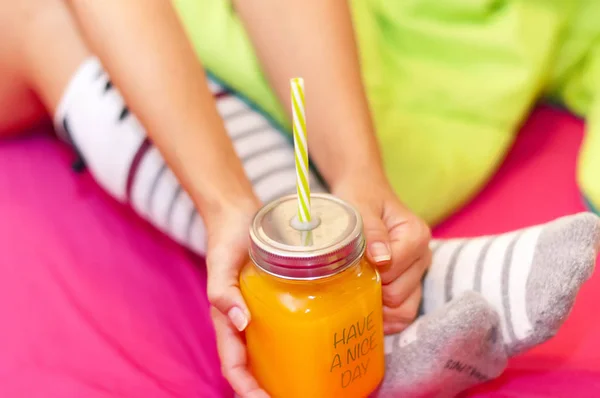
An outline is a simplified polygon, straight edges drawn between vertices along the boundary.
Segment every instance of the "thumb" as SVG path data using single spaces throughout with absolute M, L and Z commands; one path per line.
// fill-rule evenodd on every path
M 208 298 L 211 305 L 228 318 L 238 331 L 244 331 L 250 321 L 250 314 L 240 290 L 239 285 L 239 277 L 240 271 L 245 262 L 246 254 L 245 250 L 238 250 L 237 252 L 230 247 L 226 249 L 216 248 L 207 253 L 207 268 L 208 272 L 207 291 Z
M 377 265 L 385 265 L 391 263 L 391 248 L 387 229 L 380 217 L 376 217 L 364 215 L 364 231 L 366 239 L 367 249 L 367 256 L 370 262 Z

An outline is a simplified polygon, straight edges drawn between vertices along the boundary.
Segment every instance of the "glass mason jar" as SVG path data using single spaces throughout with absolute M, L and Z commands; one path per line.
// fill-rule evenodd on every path
M 309 230 L 299 228 L 295 219 L 298 204 L 296 196 L 289 196 L 268 204 L 257 213 L 250 230 L 251 243 L 250 256 L 252 261 L 243 268 L 240 278 L 241 289 L 251 313 L 251 321 L 246 330 L 246 338 L 250 368 L 260 385 L 274 398 L 365 398 L 378 387 L 384 375 L 384 350 L 381 281 L 378 272 L 364 257 L 365 245 L 361 218 L 357 211 L 346 203 L 330 195 L 316 194 L 311 196 L 314 226 Z

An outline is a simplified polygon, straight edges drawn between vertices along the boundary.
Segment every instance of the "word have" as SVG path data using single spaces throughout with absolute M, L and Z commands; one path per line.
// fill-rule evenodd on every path
M 333 337 L 333 347 L 337 350 L 343 350 L 341 354 L 338 351 L 333 358 L 331 363 L 330 372 L 337 370 L 341 370 L 341 382 L 342 388 L 346 388 L 354 382 L 366 374 L 369 366 L 370 359 L 367 355 L 377 347 L 376 331 L 373 319 L 373 311 L 362 319 L 343 329 L 339 334 L 336 332 Z

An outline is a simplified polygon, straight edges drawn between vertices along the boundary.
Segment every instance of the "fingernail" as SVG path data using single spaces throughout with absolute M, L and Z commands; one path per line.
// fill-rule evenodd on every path
M 244 331 L 248 324 L 248 319 L 247 317 L 242 310 L 237 307 L 233 307 L 228 313 L 228 316 L 231 321 L 238 331 Z
M 389 249 L 387 245 L 381 242 L 374 242 L 369 247 L 369 253 L 374 262 L 378 263 L 390 261 L 391 259 L 391 254 Z

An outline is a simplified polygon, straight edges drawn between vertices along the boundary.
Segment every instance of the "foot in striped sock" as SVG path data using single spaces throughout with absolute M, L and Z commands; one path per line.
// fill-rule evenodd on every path
M 135 116 L 130 113 L 122 97 L 96 58 L 90 58 L 82 64 L 67 87 L 55 116 L 55 123 L 58 134 L 74 146 L 97 182 L 118 200 L 129 204 L 144 218 L 173 239 L 202 255 L 205 251 L 205 232 L 203 224 L 189 195 L 183 190 L 172 171 L 168 168 L 159 152 L 149 141 L 143 128 Z M 252 109 L 243 101 L 214 82 L 208 81 L 229 136 L 259 199 L 266 202 L 283 195 L 295 192 L 296 179 L 293 147 L 289 141 L 259 113 Z M 316 192 L 324 190 L 315 175 L 311 175 L 311 189 Z
M 600 238 L 600 219 L 591 213 L 581 213 L 557 219 L 546 224 L 491 237 L 432 241 L 433 259 L 431 267 L 424 281 L 423 308 L 425 314 L 435 310 L 462 293 L 470 290 L 480 292 L 499 314 L 505 349 L 511 357 L 547 340 L 555 334 L 568 316 L 580 287 L 593 274 Z
M 507 367 L 507 357 L 500 336 L 500 322 L 496 312 L 481 295 L 474 292 L 466 292 L 436 310 L 421 317 L 407 329 L 398 335 L 389 335 L 385 337 L 386 359 L 386 376 L 377 395 L 382 398 L 393 397 L 422 397 L 431 398 L 452 397 L 469 388 L 495 378 Z

